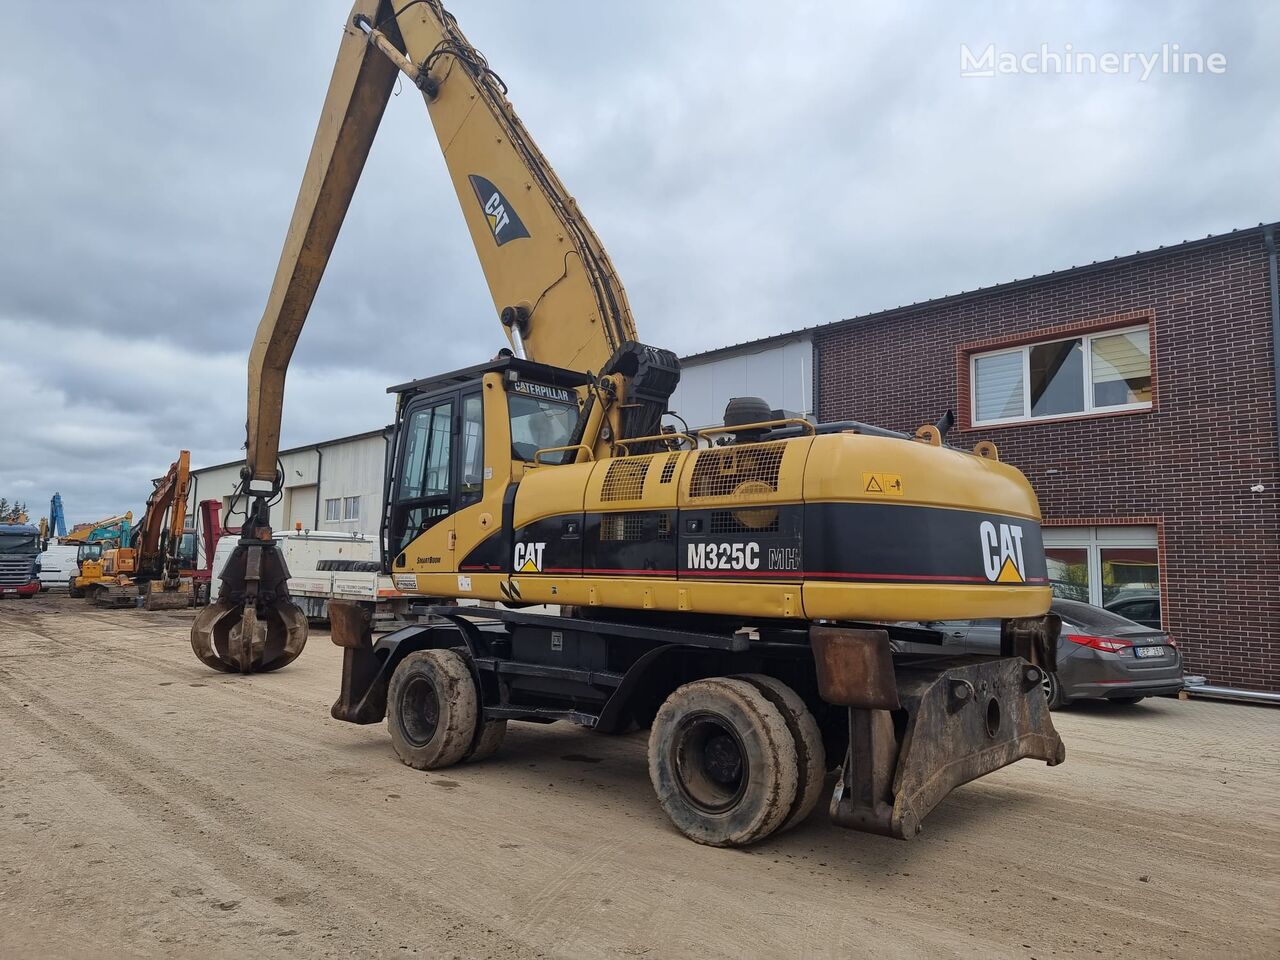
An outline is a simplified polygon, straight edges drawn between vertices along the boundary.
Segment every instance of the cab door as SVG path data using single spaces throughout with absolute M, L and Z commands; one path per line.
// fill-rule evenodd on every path
M 455 420 L 458 407 L 457 394 L 451 393 L 415 400 L 405 412 L 402 423 L 388 528 L 388 547 L 396 568 L 407 566 L 420 572 L 449 572 L 455 568 L 452 552 L 455 481 Z

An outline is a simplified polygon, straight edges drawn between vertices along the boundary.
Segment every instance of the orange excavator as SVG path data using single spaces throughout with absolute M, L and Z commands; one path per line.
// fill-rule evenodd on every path
M 181 450 L 178 458 L 158 481 L 147 503 L 145 514 L 125 545 L 106 551 L 99 560 L 86 562 L 75 584 L 75 589 L 97 605 L 111 607 L 134 607 L 140 595 L 147 610 L 181 609 L 193 604 L 192 580 L 195 564 L 195 532 L 186 527 L 190 451 Z

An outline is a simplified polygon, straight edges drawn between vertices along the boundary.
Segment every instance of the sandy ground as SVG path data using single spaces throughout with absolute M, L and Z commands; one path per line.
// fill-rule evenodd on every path
M 1148 701 L 1135 708 L 1081 706 L 1054 715 L 1070 751 L 1067 765 L 1054 769 L 1026 761 L 957 791 L 926 821 L 924 835 L 909 844 L 835 829 L 820 812 L 795 831 L 743 852 L 702 848 L 675 834 L 651 796 L 641 735 L 609 739 L 568 726 L 513 725 L 505 748 L 490 762 L 424 774 L 397 762 L 383 726 L 355 727 L 328 718 L 340 668 L 340 653 L 318 632 L 299 661 L 279 674 L 246 678 L 211 674 L 192 657 L 186 638 L 190 614 L 94 610 L 78 600 L 0 601 L 0 957 L 273 957 L 386 956 L 503 957 L 1168 957 L 1280 955 L 1280 710 L 1202 702 Z

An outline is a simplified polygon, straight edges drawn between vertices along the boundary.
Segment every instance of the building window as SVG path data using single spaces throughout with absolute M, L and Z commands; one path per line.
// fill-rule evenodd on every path
M 347 521 L 358 520 L 360 515 L 360 496 L 346 497 L 342 499 L 343 509 L 343 515 L 342 520 Z
M 341 520 L 341 498 L 325 499 L 325 520 L 329 522 L 337 522 Z
M 973 425 L 1015 422 L 1119 410 L 1150 408 L 1152 397 L 1152 382 L 1149 330 L 1148 326 L 1057 340 L 971 356 L 971 408 Z
M 1103 526 L 1099 527 L 1045 527 L 1044 538 L 1049 578 L 1055 596 L 1110 608 L 1130 619 L 1159 621 L 1159 599 L 1160 593 L 1158 535 L 1155 526 Z

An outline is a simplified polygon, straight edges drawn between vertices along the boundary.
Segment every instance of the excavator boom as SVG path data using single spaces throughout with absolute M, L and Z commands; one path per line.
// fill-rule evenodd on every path
M 357 0 L 347 23 L 274 283 L 255 338 L 249 365 L 248 465 L 254 482 L 275 484 L 285 374 L 397 77 L 403 72 L 423 95 L 499 318 L 517 352 L 532 360 L 569 369 L 601 371 L 620 347 L 637 336 L 624 290 L 602 245 L 507 100 L 503 83 L 437 0 L 406 3 L 398 14 L 386 0 Z
M 249 358 L 246 461 L 241 491 L 251 502 L 239 547 L 226 564 L 219 603 L 203 611 L 191 630 L 196 656 L 214 668 L 247 671 L 281 667 L 299 654 L 306 640 L 306 620 L 288 598 L 288 570 L 270 534 L 269 503 L 281 490 L 277 466 L 286 371 L 348 209 L 392 89 L 402 73 L 422 92 L 492 297 L 495 312 L 518 356 L 567 369 L 610 373 L 611 363 L 633 369 L 656 356 L 674 365 L 674 356 L 635 345 L 635 328 L 625 293 L 603 246 L 505 98 L 505 87 L 438 0 L 411 0 L 397 10 L 386 0 L 356 0 L 346 25 L 318 128 L 266 307 Z M 630 406 L 630 424 L 654 424 L 665 404 L 643 396 Z M 617 399 L 617 386 L 609 383 L 610 395 L 583 419 L 583 430 L 605 424 L 604 405 Z M 655 432 L 637 427 L 631 435 Z

